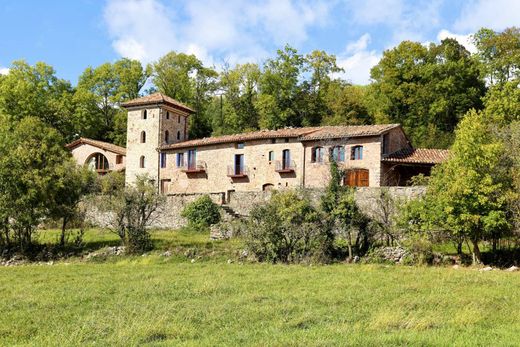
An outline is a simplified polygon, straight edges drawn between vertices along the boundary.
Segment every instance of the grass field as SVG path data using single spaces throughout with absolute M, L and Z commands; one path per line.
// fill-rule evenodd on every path
M 256 346 L 317 345 L 322 346 L 337 345 L 377 346 L 386 345 L 457 345 L 514 346 L 520 343 L 520 274 L 500 271 L 482 272 L 469 268 L 456 269 L 447 268 L 336 264 L 327 266 L 278 265 L 226 263 L 226 252 L 235 252 L 239 247 L 234 243 L 222 242 L 211 245 L 203 234 L 179 233 L 154 234 L 154 241 L 169 249 L 193 249 L 210 251 L 193 263 L 187 256 L 162 257 L 155 253 L 142 257 L 115 257 L 104 263 L 79 261 L 59 262 L 53 265 L 28 265 L 0 268 L 0 345 L 70 346 L 107 345 L 129 346 L 138 345 L 163 346 L 252 345 Z M 218 257 L 209 257 L 211 251 Z

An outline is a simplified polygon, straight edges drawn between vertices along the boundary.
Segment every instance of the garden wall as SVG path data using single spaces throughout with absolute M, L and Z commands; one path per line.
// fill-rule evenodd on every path
M 154 217 L 152 226 L 156 228 L 173 229 L 181 227 L 185 225 L 186 221 L 181 215 L 182 210 L 186 204 L 198 198 L 204 194 L 169 194 L 163 210 Z M 404 200 L 413 199 L 423 195 L 425 191 L 425 187 L 387 187 L 383 188 L 375 187 L 365 187 L 361 188 L 357 188 L 355 194 L 356 200 L 362 211 L 370 215 L 374 212 L 374 207 L 381 189 L 387 189 L 391 196 L 397 199 Z M 212 193 L 208 194 L 215 203 L 220 204 L 225 201 L 231 210 L 240 215 L 247 216 L 254 207 L 269 200 L 274 191 L 256 191 L 254 192 L 230 192 L 226 197 L 225 193 Z M 110 218 L 107 214 L 98 212 L 96 198 L 87 204 L 87 212 L 86 217 L 89 224 L 101 227 L 108 227 Z M 315 205 L 319 205 L 321 195 L 324 193 L 324 189 L 308 189 L 303 192 L 305 193 Z

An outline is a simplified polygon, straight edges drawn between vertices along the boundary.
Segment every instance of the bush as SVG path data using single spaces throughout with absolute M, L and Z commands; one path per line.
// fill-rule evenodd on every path
M 253 209 L 245 231 L 245 240 L 247 249 L 260 261 L 292 263 L 308 260 L 326 261 L 332 244 L 323 229 L 321 216 L 315 208 L 311 206 L 310 201 L 293 191 L 276 192 L 269 202 Z
M 207 228 L 210 226 L 219 222 L 221 218 L 220 209 L 218 205 L 212 201 L 208 195 L 205 195 L 186 205 L 182 212 L 183 217 L 187 218 L 190 226 L 196 229 L 200 229 Z

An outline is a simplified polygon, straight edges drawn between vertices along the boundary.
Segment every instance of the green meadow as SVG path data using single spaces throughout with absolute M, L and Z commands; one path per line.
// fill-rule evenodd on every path
M 153 238 L 158 250 L 143 256 L 113 256 L 101 259 L 74 258 L 56 262 L 51 265 L 37 263 L 0 268 L 0 346 L 279 346 L 380 346 L 385 345 L 432 346 L 515 346 L 520 344 L 520 274 L 501 271 L 480 272 L 474 268 L 412 267 L 403 266 L 344 264 L 326 265 L 277 265 L 240 262 L 238 256 L 241 249 L 239 241 L 207 242 L 207 235 L 186 231 L 154 232 Z M 85 236 L 86 243 L 114 245 L 118 242 L 113 235 L 95 230 Z M 45 232 L 40 237 L 40 242 L 53 242 L 56 232 Z M 171 257 L 160 256 L 164 250 L 171 250 Z

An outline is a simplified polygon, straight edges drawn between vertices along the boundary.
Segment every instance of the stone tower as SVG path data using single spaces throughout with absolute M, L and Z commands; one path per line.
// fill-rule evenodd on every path
M 159 149 L 162 145 L 179 142 L 187 140 L 188 117 L 195 111 L 173 99 L 160 93 L 155 93 L 144 97 L 125 102 L 121 105 L 128 111 L 127 126 L 126 163 L 126 184 L 131 185 L 135 180 L 137 176 L 146 175 L 157 185 L 159 184 L 159 172 L 161 156 Z

